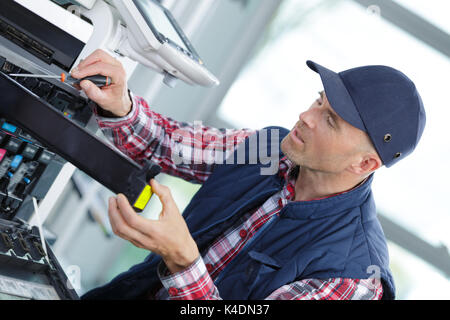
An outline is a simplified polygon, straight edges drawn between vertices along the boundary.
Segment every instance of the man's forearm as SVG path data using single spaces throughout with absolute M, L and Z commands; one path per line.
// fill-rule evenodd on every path
M 254 130 L 247 129 L 237 130 L 212 128 L 197 122 L 193 124 L 174 120 L 153 111 L 144 99 L 131 94 L 133 103 L 131 110 L 125 117 L 117 118 L 103 117 L 96 111 L 98 123 L 106 137 L 120 150 L 138 162 L 150 159 L 160 165 L 165 173 L 193 182 L 202 183 L 207 179 L 212 172 L 216 163 L 223 163 L 228 155 L 248 136 L 254 133 Z

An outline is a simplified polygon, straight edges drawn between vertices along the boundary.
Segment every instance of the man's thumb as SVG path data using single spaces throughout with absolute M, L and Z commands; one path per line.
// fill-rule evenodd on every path
M 89 98 L 95 102 L 100 105 L 102 104 L 103 96 L 104 95 L 100 88 L 99 88 L 94 84 L 90 81 L 86 80 L 80 82 L 80 86 Z
M 156 194 L 159 198 L 163 205 L 164 206 L 171 205 L 172 199 L 172 197 L 169 188 L 163 185 L 162 185 L 154 179 L 150 179 L 150 183 L 152 190 L 152 192 Z

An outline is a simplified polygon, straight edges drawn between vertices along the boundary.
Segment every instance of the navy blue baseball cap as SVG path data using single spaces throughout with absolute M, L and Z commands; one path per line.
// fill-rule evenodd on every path
M 422 100 L 413 82 L 401 72 L 391 67 L 379 65 L 364 66 L 351 69 L 338 73 L 332 71 L 314 62 L 307 60 L 307 66 L 320 75 L 327 98 L 331 106 L 338 115 L 353 126 L 367 133 L 383 163 L 388 168 L 411 153 L 417 145 L 422 135 L 426 121 L 426 116 Z

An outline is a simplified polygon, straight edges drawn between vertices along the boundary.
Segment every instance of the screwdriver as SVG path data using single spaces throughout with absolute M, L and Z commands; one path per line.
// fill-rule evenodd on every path
M 108 86 L 112 84 L 111 79 L 110 77 L 99 75 L 90 76 L 79 79 L 74 78 L 70 76 L 68 76 L 64 73 L 61 73 L 61 75 L 46 75 L 24 74 L 9 74 L 10 77 L 17 77 L 40 78 L 47 78 L 58 79 L 62 82 L 72 84 L 78 84 L 82 81 L 84 80 L 88 80 L 92 82 L 97 86 L 99 87 Z

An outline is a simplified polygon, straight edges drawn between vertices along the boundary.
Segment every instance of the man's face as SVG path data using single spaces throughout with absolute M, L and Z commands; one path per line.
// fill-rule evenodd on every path
M 299 120 L 289 134 L 283 140 L 281 144 L 281 149 L 286 156 L 292 161 L 302 167 L 324 172 L 335 173 L 341 172 L 356 160 L 361 153 L 365 133 L 348 123 L 335 113 L 328 101 L 324 92 L 322 90 L 319 97 L 311 106 L 308 110 L 300 114 Z

